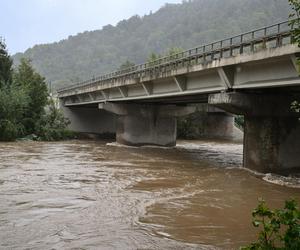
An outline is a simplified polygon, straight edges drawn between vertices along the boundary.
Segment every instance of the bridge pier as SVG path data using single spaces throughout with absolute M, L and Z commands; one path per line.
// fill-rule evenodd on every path
M 195 111 L 195 107 L 179 107 L 171 105 L 166 106 L 152 105 L 121 104 L 109 103 L 99 103 L 99 108 L 118 115 L 117 121 L 116 138 L 117 142 L 121 144 L 135 146 L 149 145 L 168 146 L 176 146 L 176 131 L 177 133 L 176 117 L 186 115 Z
M 300 171 L 300 122 L 296 114 L 290 108 L 291 102 L 297 97 L 288 97 L 288 95 L 271 95 L 263 94 L 257 95 L 234 93 L 211 94 L 209 98 L 209 103 L 228 111 L 237 114 L 241 114 L 245 116 L 244 137 L 244 158 L 243 163 L 244 167 L 250 169 L 261 172 L 286 173 L 293 171 Z
M 234 116 L 231 114 L 225 111 L 206 104 L 199 104 L 195 106 L 197 107 L 197 112 L 196 112 L 188 117 L 187 118 L 190 123 L 190 128 L 193 135 L 192 139 L 225 139 L 240 141 L 243 139 L 243 132 L 236 128 L 234 124 Z
M 291 171 L 297 168 L 300 170 L 300 123 L 297 118 L 291 117 L 267 117 L 245 116 L 245 129 L 244 152 L 244 166 L 257 171 L 282 173 Z

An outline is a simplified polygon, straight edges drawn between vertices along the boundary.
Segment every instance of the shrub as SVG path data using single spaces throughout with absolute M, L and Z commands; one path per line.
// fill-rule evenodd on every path
M 274 250 L 278 249 L 285 250 L 300 250 L 300 211 L 297 204 L 296 200 L 290 200 L 286 201 L 283 209 L 279 209 L 274 211 L 268 208 L 264 200 L 261 200 L 257 208 L 253 210 L 252 214 L 253 218 L 253 223 L 254 227 L 261 227 L 262 229 L 259 233 L 257 242 L 251 244 L 251 245 L 242 248 L 240 249 L 247 250 Z
M 67 129 L 68 124 L 69 126 L 70 121 L 64 117 L 61 111 L 57 108 L 54 100 L 50 98 L 47 108 L 48 108 L 38 123 L 37 128 L 37 134 L 41 140 L 51 141 L 55 141 L 74 138 L 75 136 L 74 132 L 71 131 Z
M 8 120 L 4 119 L 0 120 L 0 137 L 2 141 L 13 141 L 18 135 L 18 127 L 12 122 Z

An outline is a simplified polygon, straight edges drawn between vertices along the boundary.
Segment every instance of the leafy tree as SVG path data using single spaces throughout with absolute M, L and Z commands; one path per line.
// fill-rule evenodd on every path
M 292 28 L 293 42 L 297 43 L 300 47 L 300 0 L 288 0 L 290 5 L 292 9 L 292 13 L 289 15 L 290 21 L 290 25 Z
M 239 115 L 237 116 L 236 116 L 234 120 L 235 122 L 235 126 L 242 130 L 244 130 L 245 121 L 244 120 L 244 116 L 240 115 Z
M 298 45 L 300 48 L 300 0 L 288 0 L 290 5 L 292 9 L 292 13 L 289 15 L 290 21 L 290 23 L 289 23 L 292 29 L 292 41 Z M 295 100 L 291 105 L 291 109 L 295 112 L 299 113 L 300 111 L 300 101 Z M 297 62 L 299 67 L 300 62 L 298 58 Z
M 162 56 L 158 54 L 157 54 L 153 52 L 148 56 L 147 61 L 148 63 L 152 63 L 157 60 Z
M 134 66 L 135 66 L 135 63 L 131 62 L 128 60 L 127 61 L 120 65 L 121 66 L 117 69 L 119 70 L 120 70 L 120 71 L 129 69 Z
M 18 86 L 13 84 L 9 85 L 5 85 L 1 87 L 0 92 L 0 141 L 10 141 L 14 140 L 18 137 L 25 135 L 25 129 L 22 122 L 24 112 L 28 109 L 29 98 L 28 97 L 26 91 Z
M 3 84 L 7 84 L 11 83 L 12 75 L 12 66 L 13 62 L 7 51 L 6 46 L 6 45 L 1 37 L 0 38 L 0 88 Z
M 20 86 L 20 87 L 25 89 L 29 97 L 29 101 L 28 108 L 24 114 L 23 124 L 24 124 L 26 134 L 30 134 L 34 133 L 36 128 L 36 124 L 41 118 L 44 113 L 44 109 L 47 103 L 48 99 L 48 91 L 46 83 L 44 78 L 33 69 L 29 60 L 25 59 L 22 59 L 20 64 L 14 74 L 14 82 Z
M 75 137 L 74 133 L 66 129 L 66 128 L 70 123 L 70 121 L 64 117 L 61 111 L 57 106 L 58 106 L 54 99 L 50 97 L 45 113 L 42 117 L 38 122 L 37 124 L 37 128 L 36 132 L 40 139 L 43 140 L 50 141 L 54 141 L 66 139 L 71 139 Z
M 175 59 L 180 58 L 180 52 L 181 54 L 184 50 L 183 49 L 178 47 L 174 47 L 174 48 L 169 49 L 166 54 L 167 57 L 168 55 L 171 59 L 171 60 Z
M 253 218 L 253 223 L 254 227 L 263 229 L 259 233 L 257 242 L 255 242 L 246 247 L 240 249 L 247 250 L 296 250 L 300 249 L 300 211 L 297 202 L 294 200 L 287 200 L 283 209 L 272 210 L 267 206 L 265 201 L 261 200 L 259 203 L 257 208 L 253 210 L 252 214 Z
M 22 121 L 23 114 L 28 107 L 28 99 L 26 94 L 23 88 L 20 88 L 12 82 L 12 60 L 7 51 L 5 43 L 0 38 L 0 140 L 5 141 L 9 141 L 13 140 L 17 137 L 24 134 L 24 127 L 21 121 Z
M 45 140 L 56 140 L 70 138 L 74 135 L 70 131 L 66 130 L 68 124 L 68 120 L 64 118 L 62 114 L 55 105 L 52 99 L 48 102 L 48 91 L 44 78 L 36 72 L 31 65 L 29 60 L 23 59 L 15 72 L 11 69 L 12 61 L 7 52 L 6 47 L 2 41 L 0 41 L 0 78 L 1 82 L 0 89 L 0 141 L 11 141 L 21 137 L 31 135 L 29 137 L 33 139 L 38 137 L 30 134 L 38 134 L 39 138 Z M 45 112 L 45 107 L 47 107 L 47 112 Z

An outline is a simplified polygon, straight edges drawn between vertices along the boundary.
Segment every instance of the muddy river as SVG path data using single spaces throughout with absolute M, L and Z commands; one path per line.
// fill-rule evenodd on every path
M 242 145 L 233 143 L 210 141 L 179 141 L 176 148 L 166 149 L 151 147 L 136 148 L 132 147 L 124 147 L 105 141 L 70 141 L 49 143 L 41 142 L 0 143 L 0 249 L 220 249 L 236 249 L 256 239 L 256 233 L 251 224 L 251 211 L 256 205 L 259 197 L 264 198 L 271 207 L 282 207 L 283 201 L 292 196 L 300 201 L 300 180 L 296 178 L 283 178 L 270 175 L 258 176 L 242 169 Z

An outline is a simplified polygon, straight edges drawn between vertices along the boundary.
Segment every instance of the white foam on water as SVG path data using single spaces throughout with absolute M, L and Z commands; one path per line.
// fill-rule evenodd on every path
M 265 174 L 265 175 L 262 179 L 270 183 L 271 183 L 283 186 L 295 188 L 300 188 L 300 178 L 293 176 L 287 176 L 289 177 L 274 174 L 268 173 L 269 174 Z
M 120 144 L 116 142 L 109 142 L 111 143 L 106 143 L 106 146 L 116 147 L 127 148 L 132 148 L 135 149 L 140 147 L 132 146 L 131 146 Z

